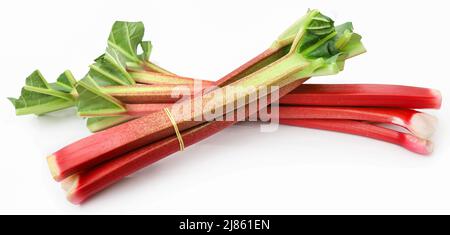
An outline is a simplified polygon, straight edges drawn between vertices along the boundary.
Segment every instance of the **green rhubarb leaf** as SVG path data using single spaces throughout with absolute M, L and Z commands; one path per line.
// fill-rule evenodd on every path
M 317 58 L 322 57 L 333 56 L 337 55 L 341 53 L 348 53 L 348 49 L 344 51 L 344 48 L 351 42 L 353 43 L 358 41 L 361 46 L 362 44 L 360 43 L 361 37 L 353 32 L 353 27 L 352 23 L 348 22 L 348 23 L 343 24 L 336 27 L 336 35 L 325 43 L 320 46 L 316 49 L 307 55 L 311 58 Z
M 78 115 L 85 117 L 108 116 L 120 115 L 126 112 L 126 110 L 122 103 L 113 97 L 103 93 L 97 87 L 93 86 L 89 79 L 81 79 L 76 87 L 77 91 L 79 95 L 78 100 Z
M 333 75 L 338 73 L 344 69 L 345 61 L 347 59 L 346 54 L 339 54 L 328 59 L 317 68 L 314 71 L 311 76 L 317 77 L 318 76 L 326 76 Z
M 316 10 L 309 10 L 307 14 L 303 17 L 297 21 L 281 34 L 275 42 L 272 47 L 278 48 L 286 46 L 292 44 L 299 32 L 306 31 L 306 35 L 302 35 L 302 41 L 300 46 L 299 51 L 302 52 L 311 46 L 317 43 L 326 36 L 335 31 L 334 25 L 334 21 L 330 18 L 322 14 Z
M 338 26 L 336 26 L 336 35 L 331 39 L 321 46 L 315 51 L 311 52 L 312 57 L 319 56 L 326 56 L 333 53 L 325 52 L 323 51 L 328 49 L 326 48 L 333 48 L 331 50 L 336 50 L 339 52 L 331 57 L 327 59 L 323 65 L 313 73 L 313 76 L 323 76 L 336 74 L 344 69 L 345 63 L 346 60 L 356 55 L 361 54 L 365 52 L 365 48 L 361 42 L 361 36 L 353 32 L 354 28 L 351 22 L 346 23 Z
M 149 61 L 151 52 L 152 52 L 152 48 L 153 48 L 151 41 L 145 41 L 141 43 L 142 48 L 143 52 L 141 56 L 140 56 L 142 60 Z
M 350 22 L 348 22 L 337 26 L 336 25 L 337 39 L 335 40 L 336 44 L 336 48 L 341 49 L 347 45 L 350 41 L 352 38 L 354 34 L 353 31 L 354 31 L 353 24 Z
M 153 71 L 165 74 L 174 75 L 174 74 L 150 62 L 149 60 L 152 49 L 152 45 L 150 41 L 142 41 L 145 30 L 144 26 L 142 22 L 131 22 L 117 21 L 113 26 L 108 42 L 108 51 L 115 50 L 112 54 L 116 54 L 116 56 L 126 68 L 130 68 L 138 71 L 147 68 Z M 138 52 L 139 48 L 143 51 L 140 55 Z
M 312 19 L 310 23 L 306 28 L 306 32 L 303 36 L 300 42 L 300 45 L 298 49 L 299 53 L 300 53 L 309 58 L 314 58 L 331 57 L 340 53 L 340 52 L 336 47 L 336 39 L 335 35 L 337 34 L 336 30 L 334 26 L 334 21 L 328 17 L 318 12 Z
M 105 53 L 96 59 L 94 64 L 91 65 L 88 74 L 81 81 L 76 90 L 79 96 L 78 109 L 80 116 L 93 116 L 106 115 L 104 116 L 117 115 L 122 113 L 126 110 L 121 103 L 113 97 L 103 93 L 100 88 L 107 86 L 124 86 L 133 85 L 136 83 L 127 70 L 127 68 L 130 64 L 138 67 L 149 59 L 152 48 L 151 41 L 142 41 L 145 29 L 142 22 L 130 22 L 118 21 L 114 23 L 108 39 L 108 46 Z M 139 45 L 142 50 L 142 54 L 138 54 Z
M 137 54 L 137 48 L 142 42 L 145 30 L 143 22 L 131 22 L 117 21 L 113 26 L 108 41 L 108 46 L 118 51 L 122 55 L 130 62 L 139 62 L 140 60 Z
M 45 89 L 49 89 L 48 83 L 45 79 L 40 72 L 41 71 L 35 70 L 31 75 L 26 78 L 26 85 L 29 86 L 41 88 Z
M 145 32 L 145 28 L 143 22 L 134 22 L 116 21 L 113 26 L 108 40 L 108 50 L 113 50 L 116 58 L 119 58 L 122 64 L 139 64 L 144 63 L 149 60 L 150 55 L 152 50 L 152 45 L 150 41 L 143 41 L 143 37 Z M 139 46 L 142 50 L 142 54 L 138 54 L 138 50 Z
M 108 39 L 108 45 L 105 54 L 96 59 L 94 64 L 90 66 L 89 75 L 96 84 L 98 86 L 107 86 L 130 85 L 136 84 L 135 82 L 127 71 L 127 65 L 138 65 L 144 63 L 149 59 L 152 48 L 152 45 L 150 41 L 142 41 L 144 35 L 145 29 L 142 22 L 130 22 L 118 21 L 114 23 Z M 140 46 L 143 52 L 142 54 L 138 54 L 138 47 Z
M 72 72 L 68 70 L 66 71 L 58 77 L 57 82 L 59 84 L 62 86 L 64 86 L 71 90 L 72 89 L 74 89 L 77 83 L 77 82 L 72 73 L 70 73 Z
M 354 56 L 365 52 L 365 49 L 361 42 L 361 36 L 353 32 L 353 27 L 352 23 L 346 23 L 335 27 L 333 20 L 317 11 L 309 11 L 307 16 L 302 19 L 303 24 L 298 27 L 299 29 L 291 47 L 290 53 L 298 53 L 302 56 L 300 57 L 310 61 L 310 68 L 305 68 L 301 75 L 306 76 L 308 71 L 310 76 L 319 76 L 336 74 L 344 69 L 345 61 Z
M 321 55 L 319 54 L 326 55 L 321 51 L 325 50 L 324 46 L 329 47 L 333 47 L 333 50 L 337 50 L 338 52 L 337 54 L 329 59 L 329 63 L 338 63 L 342 71 L 343 67 L 343 62 L 348 59 L 360 54 L 367 52 L 363 45 L 361 41 L 362 37 L 358 34 L 353 31 L 354 29 L 352 24 L 353 23 L 349 22 L 341 25 L 336 26 L 336 35 L 326 43 L 317 49 L 317 51 L 311 53 L 311 55 Z
M 308 14 L 298 20 L 282 33 L 274 43 L 271 48 L 281 48 L 292 44 L 298 32 L 305 26 L 305 22 L 308 18 Z M 309 11 L 308 9 L 308 13 L 311 13 L 310 9 Z
M 359 34 L 353 33 L 347 44 L 343 46 L 340 50 L 345 53 L 347 54 L 347 58 L 351 58 L 364 53 L 366 52 L 366 50 L 362 42 L 361 41 L 362 37 Z
M 78 83 L 81 82 L 85 83 L 83 84 L 88 84 L 88 85 L 96 88 L 99 89 L 100 87 L 95 81 L 88 73 L 84 78 L 79 81 Z
M 311 23 L 307 28 L 307 32 L 302 39 L 302 46 L 299 47 L 299 52 L 308 58 L 341 58 L 334 61 L 337 63 L 358 54 L 365 52 L 364 47 L 361 42 L 361 36 L 355 33 L 352 23 L 350 22 L 334 27 L 334 23 L 330 18 L 318 13 L 313 19 Z M 333 27 L 333 29 L 328 29 L 329 25 Z M 348 54 L 345 56 L 339 56 L 343 54 Z M 307 46 L 303 45 L 305 42 Z
M 108 49 L 106 54 L 103 55 L 96 59 L 94 64 L 90 65 L 89 76 L 100 86 L 126 85 L 132 85 L 136 83 L 134 81 L 131 77 L 120 60 L 119 54 L 113 49 Z
M 332 57 L 328 60 L 340 64 L 341 71 L 343 68 L 343 62 L 348 59 L 360 54 L 367 52 L 363 45 L 361 41 L 362 37 L 358 34 L 353 31 L 354 30 L 353 26 L 351 22 L 346 23 L 338 26 L 336 26 L 336 36 L 331 39 L 325 44 L 318 48 L 317 51 L 311 53 L 311 55 L 320 55 L 320 53 L 325 54 L 321 50 L 323 51 L 325 46 L 329 47 L 333 47 L 333 49 L 340 51 L 336 56 Z
M 52 89 L 67 93 L 72 93 L 75 89 L 75 87 L 77 82 L 72 73 L 68 70 L 63 73 L 57 78 L 57 82 L 49 84 Z
M 53 86 L 49 84 L 38 70 L 37 70 L 27 77 L 26 84 L 23 88 L 21 94 L 20 98 L 8 98 L 14 106 L 16 110 L 16 115 L 24 115 L 31 114 L 42 115 L 51 112 L 56 111 L 70 107 L 74 105 L 75 103 L 74 97 L 70 94 L 53 88 Z

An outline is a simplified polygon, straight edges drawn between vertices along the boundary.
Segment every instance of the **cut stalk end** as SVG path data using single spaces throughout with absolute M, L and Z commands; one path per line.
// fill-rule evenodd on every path
M 75 175 L 74 175 L 64 179 L 61 183 L 61 188 L 68 193 L 73 191 L 76 187 L 78 183 L 79 176 Z
M 56 181 L 60 181 L 63 179 L 60 179 L 60 171 L 58 165 L 57 167 L 56 156 L 54 155 L 49 155 L 51 156 L 47 157 L 47 161 L 49 169 L 54 180 L 55 179 Z
M 434 144 L 431 141 L 419 138 L 415 136 L 411 135 L 404 135 L 406 136 L 405 140 L 403 144 L 405 148 L 411 151 L 425 156 L 429 155 L 433 152 L 434 148 Z
M 414 114 L 410 121 L 410 128 L 412 133 L 417 136 L 421 138 L 428 139 L 435 133 L 438 121 L 437 118 L 431 115 L 423 113 L 416 113 L 418 114 Z
M 440 91 L 435 89 L 433 89 L 432 88 L 431 93 L 435 98 L 435 107 L 436 109 L 440 109 L 442 105 L 442 96 Z
M 83 198 L 78 196 L 76 192 L 77 187 L 78 189 L 79 180 L 79 176 L 77 175 L 73 176 L 72 176 L 65 180 L 62 184 L 63 190 L 64 188 L 67 193 L 67 200 L 72 203 L 76 205 L 78 205 L 82 203 L 84 199 Z

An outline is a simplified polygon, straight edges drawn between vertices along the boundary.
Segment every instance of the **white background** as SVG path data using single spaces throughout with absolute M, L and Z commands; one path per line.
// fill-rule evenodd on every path
M 448 12 L 447 1 L 270 1 L 111 1 L 30 1 L 17 0 L 0 2 L 0 65 L 1 69 L 0 102 L 1 111 L 0 198 L 0 213 L 31 213 L 96 214 L 100 213 L 151 214 L 194 214 L 198 213 L 219 214 L 339 214 L 450 213 L 449 111 L 445 95 L 450 93 Z M 431 158 L 423 158 L 394 145 L 354 136 L 292 127 L 281 127 L 277 133 L 260 134 L 257 124 L 240 124 L 144 170 L 107 190 L 82 206 L 74 206 L 67 202 L 61 189 L 51 178 L 44 157 L 66 144 L 88 135 L 82 119 L 73 117 L 74 110 L 40 118 L 32 116 L 16 117 L 13 108 L 5 97 L 18 95 L 26 76 L 38 67 L 51 82 L 65 69 L 71 69 L 78 78 L 83 76 L 92 60 L 102 53 L 112 23 L 116 20 L 144 21 L 147 29 L 146 39 L 151 39 L 154 45 L 152 60 L 177 73 L 188 76 L 214 80 L 261 52 L 290 24 L 305 13 L 308 8 L 318 8 L 341 23 L 348 20 L 353 21 L 356 29 L 363 36 L 368 53 L 349 62 L 344 72 L 338 76 L 314 79 L 315 83 L 386 83 L 422 86 L 440 89 L 444 97 L 443 110 L 434 113 L 440 120 L 439 129 L 434 138 L 436 149 Z

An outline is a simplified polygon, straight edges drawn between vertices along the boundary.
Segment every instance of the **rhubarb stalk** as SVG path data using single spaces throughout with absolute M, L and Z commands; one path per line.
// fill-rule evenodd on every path
M 73 175 L 62 182 L 62 186 L 66 190 L 69 201 L 75 204 L 80 204 L 106 188 L 126 177 L 178 151 L 179 144 L 177 137 L 171 137 L 162 141 L 149 145 L 97 166 L 92 169 Z M 294 126 L 335 131 L 363 136 L 388 142 L 399 145 L 413 152 L 426 155 L 430 154 L 433 150 L 433 146 L 431 142 L 414 136 L 374 125 L 369 123 L 351 120 L 309 119 L 297 119 L 291 120 L 281 119 L 282 124 Z M 211 122 L 183 132 L 182 136 L 187 147 L 200 141 L 234 124 L 234 122 L 227 122 Z
M 332 106 L 377 107 L 390 107 L 401 108 L 424 109 L 438 109 L 441 107 L 442 99 L 439 91 L 432 89 L 406 86 L 392 85 L 362 84 L 338 84 L 334 85 L 320 84 L 310 84 L 299 87 L 288 96 L 281 98 L 280 102 L 283 104 L 302 105 L 321 106 Z
M 179 151 L 179 140 L 175 135 L 164 140 L 154 143 L 133 151 L 92 168 L 73 175 L 65 179 L 62 183 L 63 189 L 67 191 L 67 196 L 68 200 L 75 204 L 79 204 L 85 201 L 94 195 L 127 176 L 132 174 L 170 155 Z M 235 124 L 238 120 L 233 121 L 208 122 L 191 129 L 182 132 L 181 136 L 184 142 L 186 148 Z M 282 95 L 300 85 L 308 79 L 298 80 L 280 90 L 281 95 Z
M 388 108 L 353 107 L 332 107 L 310 106 L 278 106 L 278 113 L 279 117 L 274 117 L 270 116 L 271 119 L 333 119 L 354 120 L 381 123 L 397 125 L 404 128 L 417 136 L 425 139 L 430 138 L 436 129 L 437 120 L 434 116 L 421 112 L 410 109 Z M 152 113 L 171 106 L 171 104 L 126 104 L 127 111 L 126 115 L 131 119 L 148 115 Z
M 397 85 L 369 84 L 304 84 L 279 100 L 281 105 L 322 106 L 368 107 L 386 107 L 399 108 L 422 109 L 440 109 L 442 102 L 442 98 L 440 92 L 434 89 Z M 150 103 L 168 103 L 178 101 L 178 97 L 172 97 L 172 92 L 177 89 L 184 94 L 187 93 L 193 95 L 194 91 L 190 83 L 186 84 L 178 84 L 151 85 L 102 87 L 101 91 L 118 99 L 125 103 L 135 103 L 139 104 Z M 203 83 L 202 88 L 209 88 L 213 85 Z
M 252 92 L 259 91 L 273 85 L 286 86 L 300 78 L 293 79 L 290 75 L 303 73 L 303 78 L 309 77 L 319 70 L 326 68 L 336 68 L 335 74 L 342 68 L 343 62 L 348 54 L 344 54 L 349 48 L 353 49 L 355 45 L 360 45 L 360 36 L 353 33 L 348 26 L 342 33 L 338 34 L 335 29 L 332 20 L 316 11 L 311 11 L 302 19 L 302 23 L 289 53 L 284 57 L 254 73 L 228 85 L 243 90 L 235 100 L 223 102 L 219 108 L 223 108 L 241 98 L 246 98 L 246 104 L 256 101 L 247 99 Z M 129 151 L 159 140 L 174 134 L 174 126 L 163 110 L 112 128 L 90 136 L 64 148 L 52 155 L 48 159 L 50 168 L 55 179 L 61 180 L 73 174 L 119 156 Z M 172 114 L 178 128 L 183 131 L 200 123 L 186 122 L 186 118 L 195 120 L 205 114 L 209 114 L 209 110 L 204 110 L 200 113 L 191 112 L 190 116 L 186 117 L 184 113 L 172 110 Z M 206 103 L 223 101 L 223 97 L 213 96 L 201 97 L 200 102 L 204 108 Z M 185 100 L 182 105 L 187 105 L 191 102 L 195 104 L 200 100 Z M 222 94 L 227 94 L 225 88 L 219 88 Z M 349 43 L 353 44 L 348 48 Z M 240 106 L 233 106 L 239 109 Z
M 421 154 L 427 155 L 432 152 L 433 146 L 431 142 L 412 135 L 407 134 L 381 127 L 375 125 L 367 122 L 355 121 L 358 120 L 369 120 L 381 122 L 387 121 L 398 118 L 406 119 L 412 116 L 421 114 L 411 110 L 373 109 L 353 108 L 349 109 L 343 108 L 301 107 L 281 107 L 280 112 L 281 124 L 319 129 L 329 130 L 363 136 L 393 143 L 402 146 L 411 151 Z M 94 168 L 72 176 L 61 183 L 67 192 L 67 196 L 70 201 L 75 204 L 80 204 L 102 190 L 139 170 L 160 160 L 165 157 L 178 151 L 179 144 L 177 137 L 171 137 L 167 139 L 142 148 L 102 164 Z M 186 147 L 194 144 L 201 140 L 234 124 L 236 122 L 227 122 L 210 122 L 184 132 L 181 137 L 185 140 Z M 335 118 L 348 118 L 356 120 L 340 120 Z
M 413 152 L 428 156 L 433 150 L 433 145 L 431 141 L 408 134 L 375 125 L 370 123 L 351 120 L 337 120 L 305 119 L 289 120 L 281 119 L 280 124 L 317 129 L 341 132 L 356 135 L 363 136 L 388 142 L 399 145 Z
M 416 136 L 426 139 L 430 138 L 435 131 L 436 127 L 437 119 L 430 115 L 420 112 L 414 110 L 406 109 L 378 108 L 366 108 L 344 107 L 307 107 L 303 106 L 297 107 L 280 107 L 279 114 L 281 119 L 289 120 L 296 119 L 333 119 L 354 120 L 397 125 L 406 129 Z
M 440 108 L 442 100 L 439 92 L 433 89 L 395 85 L 366 84 L 305 84 L 280 99 L 280 105 L 299 106 L 326 106 L 359 107 L 387 107 L 405 109 L 435 108 L 436 109 Z M 141 85 L 138 89 L 131 87 L 103 87 L 102 92 L 112 96 L 126 103 L 138 103 L 137 105 L 133 104 L 122 104 L 126 110 L 132 109 L 134 114 L 148 114 L 147 110 L 152 112 L 161 107 L 168 107 L 170 104 L 164 102 L 170 102 L 179 101 L 178 97 L 172 97 L 172 93 L 175 89 L 179 90 L 182 94 L 189 93 L 192 97 L 194 93 L 191 87 L 187 86 L 173 85 Z M 106 129 L 132 119 L 133 118 L 119 118 L 115 117 L 110 119 L 105 118 L 92 118 L 88 119 L 87 127 L 93 132 L 95 132 Z M 164 103 L 153 102 L 154 100 L 158 100 Z M 102 116 L 108 116 L 105 112 Z M 143 103 L 152 103 L 147 105 Z
M 62 182 L 67 191 L 68 199 L 75 204 L 80 204 L 96 193 L 117 182 L 129 175 L 167 156 L 179 151 L 179 143 L 177 138 L 174 136 L 167 139 L 155 143 L 107 162 L 99 166 L 85 172 L 70 177 Z M 234 123 L 226 122 L 211 122 L 192 129 L 185 131 L 182 135 L 186 147 L 196 143 L 210 136 L 214 132 L 218 132 L 228 127 Z

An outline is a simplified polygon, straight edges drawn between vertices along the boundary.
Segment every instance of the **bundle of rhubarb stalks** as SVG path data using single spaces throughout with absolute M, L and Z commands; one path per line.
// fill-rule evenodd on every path
M 247 121 L 254 117 L 260 121 L 278 120 L 283 125 L 329 130 L 363 136 L 396 144 L 416 153 L 426 155 L 431 154 L 433 147 L 430 138 L 435 130 L 436 118 L 416 109 L 440 109 L 441 97 L 439 92 L 431 89 L 396 85 L 354 84 L 336 85 L 304 83 L 313 77 L 333 75 L 343 70 L 346 60 L 366 52 L 360 35 L 356 34 L 351 23 L 335 26 L 334 21 L 316 10 L 309 10 L 307 14 L 284 31 L 270 47 L 251 60 L 217 81 L 210 81 L 178 76 L 156 65 L 149 60 L 152 48 L 151 41 L 144 41 L 144 25 L 139 22 L 116 22 L 113 26 L 105 52 L 90 65 L 88 73 L 81 80 L 76 80 L 70 71 L 66 71 L 53 83 L 48 83 L 38 70 L 28 77 L 19 99 L 10 98 L 16 109 L 17 115 L 35 114 L 41 115 L 68 108 L 75 107 L 81 117 L 87 118 L 87 126 L 94 134 L 71 144 L 50 155 L 47 159 L 53 178 L 62 184 L 71 202 L 80 204 L 102 190 L 139 170 L 227 128 L 238 122 Z

